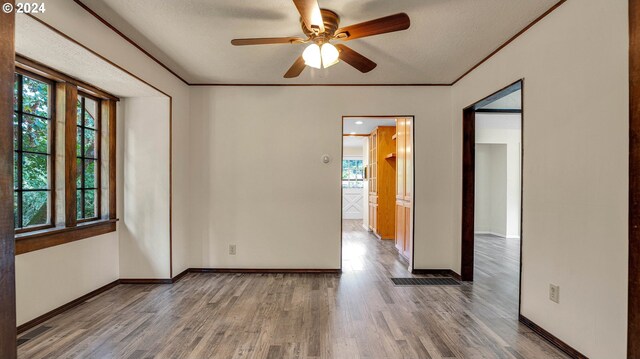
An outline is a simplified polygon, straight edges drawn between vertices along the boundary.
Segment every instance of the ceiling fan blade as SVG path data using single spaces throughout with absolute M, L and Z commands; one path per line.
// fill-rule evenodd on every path
M 350 65 L 363 73 L 366 73 L 374 69 L 377 65 L 377 64 L 359 53 L 346 46 L 342 44 L 335 44 L 336 48 L 338 48 L 339 52 L 339 58 Z
M 305 68 L 306 67 L 305 62 L 305 61 L 302 56 L 299 56 L 295 61 L 293 64 L 286 73 L 285 72 L 284 78 L 294 78 L 299 76 Z
M 405 30 L 410 27 L 410 21 L 409 17 L 405 12 L 396 14 L 381 18 L 368 21 L 338 29 L 335 33 L 335 37 L 346 41 L 355 39 L 365 37 L 398 31 Z
M 301 43 L 305 41 L 305 39 L 298 37 L 275 37 L 273 38 L 255 38 L 235 39 L 231 40 L 231 44 L 237 46 L 252 45 L 275 44 L 286 44 Z
M 314 32 L 314 29 L 318 29 L 318 33 L 322 33 L 325 31 L 324 24 L 320 10 L 317 0 L 293 0 L 294 3 L 302 18 L 305 25 L 309 31 Z

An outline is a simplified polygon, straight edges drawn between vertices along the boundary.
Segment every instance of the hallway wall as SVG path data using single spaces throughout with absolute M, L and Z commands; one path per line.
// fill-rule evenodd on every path
M 523 315 L 590 358 L 626 358 L 627 305 L 628 199 L 628 2 L 624 0 L 582 0 L 566 2 L 459 82 L 453 88 L 452 137 L 455 189 L 453 200 L 455 271 L 460 269 L 461 180 L 462 166 L 462 109 L 524 77 L 523 177 L 522 299 L 521 310 Z M 560 303 L 556 304 L 549 299 L 549 284 L 560 285 Z
M 225 87 L 191 87 L 192 166 L 199 169 L 193 175 L 190 188 L 198 189 L 192 200 L 193 210 L 191 239 L 200 243 L 196 250 L 200 257 L 192 267 L 289 268 L 340 268 L 340 161 L 342 126 L 342 116 L 367 114 L 384 115 L 415 115 L 416 224 L 415 268 L 451 268 L 453 256 L 451 242 L 452 235 L 451 204 L 452 182 L 450 102 L 451 89 L 446 87 L 362 87 L 355 91 L 350 87 Z M 321 163 L 320 158 L 325 152 L 334 160 L 328 165 Z M 237 256 L 228 255 L 228 244 L 237 244 Z M 328 106 L 316 106 L 309 112 L 309 99 Z

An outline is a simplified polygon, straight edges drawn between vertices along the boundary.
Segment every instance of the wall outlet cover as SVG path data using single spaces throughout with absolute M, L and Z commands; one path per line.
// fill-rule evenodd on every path
M 560 295 L 560 290 L 559 286 L 552 284 L 550 284 L 549 293 L 549 299 L 554 302 L 557 303 L 559 303 Z
M 229 247 L 229 254 L 232 255 L 236 255 L 236 245 L 234 244 L 230 244 Z

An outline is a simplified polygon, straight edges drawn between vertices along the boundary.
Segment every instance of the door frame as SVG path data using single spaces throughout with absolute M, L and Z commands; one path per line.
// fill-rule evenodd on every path
M 629 0 L 629 159 L 628 232 L 629 241 L 628 254 L 628 293 L 627 358 L 635 358 L 640 357 L 640 0 Z
M 16 300 L 15 275 L 15 251 L 13 205 L 13 132 L 11 119 L 13 115 L 13 90 L 15 67 L 15 10 L 6 14 L 3 10 L 0 14 L 0 36 L 3 40 L 0 44 L 0 164 L 0 279 L 0 338 L 0 358 L 14 359 L 17 357 Z M 4 1 L 14 6 L 14 0 Z
M 523 179 L 524 157 L 524 79 L 520 79 L 463 109 L 463 120 L 462 133 L 463 137 L 462 154 L 463 169 L 462 174 L 462 209 L 461 232 L 461 280 L 466 281 L 473 281 L 474 277 L 475 215 L 475 140 L 476 110 L 481 107 L 515 91 L 521 90 L 521 125 L 520 168 L 520 238 L 518 300 L 518 314 L 520 314 L 521 291 L 522 281 L 522 254 L 523 232 Z
M 416 187 L 415 144 L 416 143 L 415 136 L 415 115 L 343 115 L 341 118 L 341 135 L 340 164 L 340 249 L 340 269 L 342 272 L 343 244 L 343 230 L 342 205 L 343 193 L 341 177 L 342 173 L 342 161 L 344 149 L 344 137 L 349 135 L 344 135 L 344 123 L 345 119 L 357 117 L 366 119 L 368 118 L 374 120 L 384 118 L 412 118 L 412 155 L 412 164 L 413 168 L 412 172 L 413 180 L 412 179 L 413 186 L 411 200 L 412 201 L 411 212 L 412 219 L 410 240 L 411 246 L 411 256 L 408 271 L 412 273 L 414 272 L 415 244 L 414 237 L 415 229 L 415 197 Z M 364 135 L 355 135 L 359 137 Z

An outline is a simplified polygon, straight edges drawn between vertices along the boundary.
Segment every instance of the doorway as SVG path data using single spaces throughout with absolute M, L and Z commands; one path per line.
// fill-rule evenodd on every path
M 362 267 L 353 263 L 364 263 L 361 257 L 366 254 L 364 248 L 376 251 L 387 251 L 396 258 L 406 270 L 412 271 L 413 247 L 413 137 L 413 124 L 414 120 L 412 116 L 343 116 L 342 145 L 341 189 L 342 197 L 342 248 L 343 270 L 347 267 Z
M 519 310 L 522 227 L 522 118 L 523 81 L 520 80 L 473 104 L 463 110 L 463 176 L 461 266 L 461 278 L 465 281 L 480 281 L 487 286 L 500 286 L 501 292 L 505 294 L 505 299 L 517 305 L 511 306 L 516 316 Z

